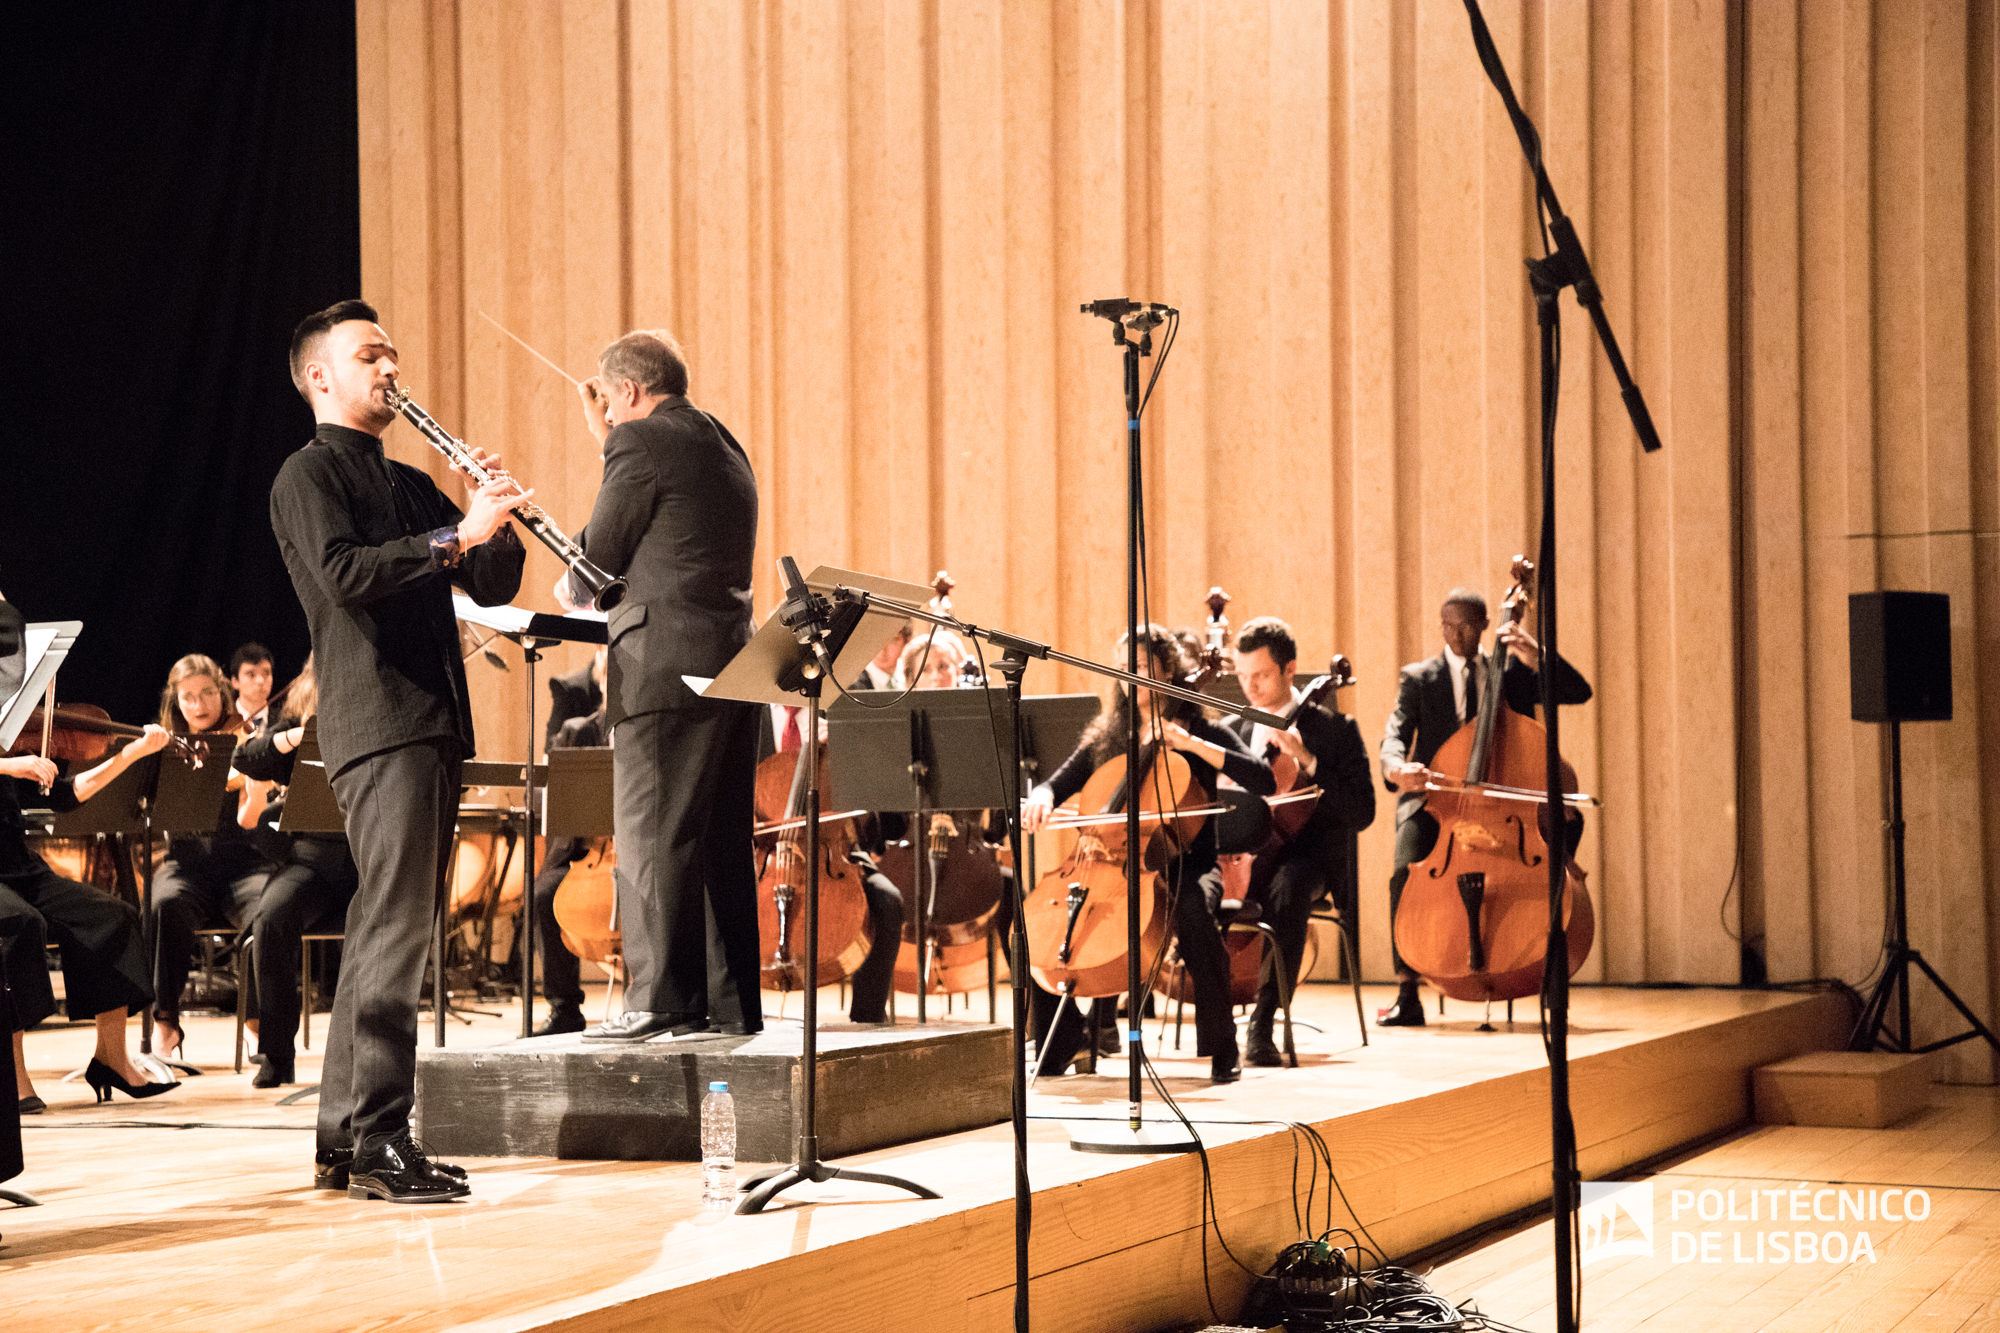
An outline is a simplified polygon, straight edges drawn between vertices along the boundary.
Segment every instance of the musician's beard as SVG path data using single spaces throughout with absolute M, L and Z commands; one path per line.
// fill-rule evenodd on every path
M 365 393 L 353 396 L 343 395 L 343 407 L 353 420 L 366 423 L 365 428 L 371 433 L 379 435 L 396 419 L 396 412 L 389 404 L 388 394 L 394 381 L 383 381 L 369 387 Z

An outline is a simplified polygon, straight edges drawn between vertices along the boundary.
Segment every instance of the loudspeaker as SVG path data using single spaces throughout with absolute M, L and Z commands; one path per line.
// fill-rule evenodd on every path
M 1952 704 L 1949 599 L 1948 594 L 1904 591 L 1885 591 L 1849 595 L 1851 717 L 1863 722 L 1946 721 L 1952 718 Z

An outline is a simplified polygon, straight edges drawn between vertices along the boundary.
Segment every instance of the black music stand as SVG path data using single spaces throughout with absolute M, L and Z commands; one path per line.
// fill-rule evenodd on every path
M 863 609 L 853 601 L 837 608 L 805 587 L 790 556 L 781 561 L 788 600 L 714 680 L 687 679 L 703 696 L 759 704 L 786 703 L 790 694 L 803 696 L 807 710 L 803 760 L 807 777 L 805 816 L 807 883 L 804 919 L 805 930 L 801 1068 L 798 1083 L 799 1135 L 792 1165 L 750 1176 L 742 1184 L 747 1192 L 735 1211 L 739 1214 L 759 1213 L 774 1196 L 795 1184 L 843 1179 L 888 1185 L 927 1199 L 942 1197 L 930 1189 L 893 1175 L 833 1167 L 820 1159 L 816 1132 L 819 850 L 819 727 L 821 692 L 827 672 L 860 668 L 842 653 L 862 650 L 864 662 L 881 640 L 855 640 L 854 632 L 864 618 Z M 927 590 L 908 585 L 889 585 L 921 597 Z
M 534 687 L 535 664 L 541 659 L 541 650 L 565 641 L 603 645 L 608 642 L 608 620 L 602 612 L 589 611 L 557 616 L 510 606 L 481 607 L 460 592 L 453 595 L 455 618 L 487 628 L 521 647 L 525 661 L 526 753 L 523 775 L 523 811 L 534 811 L 537 774 L 534 758 L 538 703 Z M 522 924 L 517 934 L 521 955 L 521 1037 L 531 1037 L 534 1023 L 535 922 L 532 907 L 532 886 L 536 873 L 532 815 L 525 821 L 531 834 L 524 839 L 524 882 L 528 890 L 523 897 Z M 442 1045 L 442 1017 L 437 1020 Z
M 909 797 L 914 905 L 912 924 L 919 952 L 917 1018 L 924 1023 L 931 954 L 928 926 L 936 895 L 937 871 L 918 849 L 926 812 L 1004 808 L 1009 798 L 1006 770 L 1034 760 L 1017 755 L 1012 730 L 995 733 L 994 721 L 1007 715 L 1003 689 L 960 688 L 947 690 L 848 691 L 828 709 L 832 803 L 836 809 L 890 810 Z M 1066 756 L 1100 707 L 1095 695 L 1053 695 L 1023 699 L 1022 719 L 1029 736 L 1040 743 L 1035 753 Z
M 542 832 L 545 836 L 593 839 L 614 836 L 613 756 L 611 746 L 556 748 L 547 751 L 547 780 L 543 787 Z M 526 910 L 532 914 L 534 886 L 529 882 Z M 611 927 L 617 929 L 616 900 L 614 894 Z

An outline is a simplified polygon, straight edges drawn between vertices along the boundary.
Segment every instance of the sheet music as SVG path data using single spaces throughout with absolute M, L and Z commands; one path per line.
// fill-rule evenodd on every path
M 539 613 L 511 605 L 481 607 L 461 592 L 453 592 L 454 615 L 458 619 L 502 633 L 513 634 L 527 634 L 534 619 Z M 564 614 L 564 619 L 593 622 L 600 624 L 608 623 L 606 613 L 591 610 Z

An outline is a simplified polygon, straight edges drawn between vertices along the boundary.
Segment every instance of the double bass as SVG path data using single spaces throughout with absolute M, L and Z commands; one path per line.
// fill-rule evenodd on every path
M 1479 661 L 1479 715 L 1447 740 L 1432 759 L 1426 808 L 1440 826 L 1432 853 L 1411 868 L 1395 922 L 1396 945 L 1408 965 L 1446 995 L 1466 1001 L 1511 1000 L 1536 993 L 1541 987 L 1549 927 L 1550 840 L 1558 836 L 1547 810 L 1546 732 L 1540 723 L 1504 705 L 1503 681 L 1511 656 L 1504 641 Z M 1574 976 L 1594 941 L 1594 909 L 1580 870 L 1568 864 L 1562 909 L 1567 933 L 1568 971 Z M 1503 604 L 1503 624 L 1520 622 L 1527 606 L 1532 563 L 1517 556 L 1511 569 L 1514 581 Z M 1563 762 L 1563 791 L 1576 792 L 1575 775 Z

